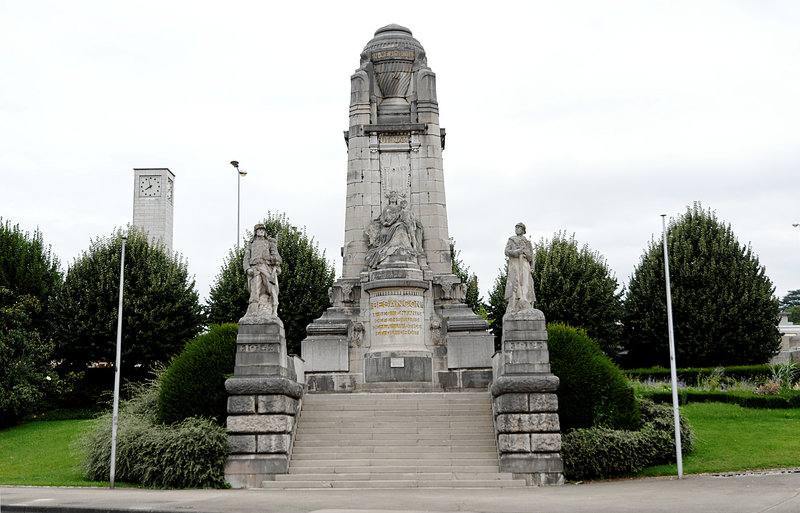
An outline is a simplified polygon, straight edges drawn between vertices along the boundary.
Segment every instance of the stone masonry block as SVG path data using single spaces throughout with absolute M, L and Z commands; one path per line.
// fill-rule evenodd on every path
M 228 441 L 229 453 L 235 454 L 238 453 L 256 453 L 256 435 L 230 435 Z
M 502 453 L 526 453 L 531 452 L 531 434 L 500 434 L 498 437 L 498 450 Z
M 496 424 L 499 433 L 528 433 L 559 432 L 559 423 L 558 414 L 554 413 L 541 413 L 519 414 L 501 414 L 497 416 Z
M 562 444 L 561 443 L 561 435 L 554 433 L 533 433 L 529 435 L 530 437 L 530 450 L 533 452 L 560 452 Z
M 288 453 L 291 445 L 291 434 L 270 434 L 268 435 L 257 435 L 257 453 Z
M 529 394 L 529 412 L 533 413 L 558 412 L 558 399 L 556 394 Z
M 230 414 L 251 414 L 256 412 L 256 397 L 252 395 L 243 395 L 241 396 L 229 396 L 227 402 L 227 412 Z
M 282 395 L 260 395 L 257 399 L 257 403 L 258 413 L 266 413 L 271 414 L 282 413 L 295 415 L 297 412 L 299 401 L 290 397 Z
M 508 472 L 526 474 L 545 472 L 559 473 L 563 473 L 563 463 L 558 453 L 548 453 L 542 454 L 531 453 L 527 454 L 501 454 L 499 458 L 500 472 Z
M 499 396 L 495 399 L 495 403 L 498 413 L 529 413 L 528 404 L 528 394 L 520 393 L 512 393 L 510 394 L 506 394 Z
M 285 415 L 240 415 L 238 416 L 228 416 L 227 421 L 227 429 L 229 433 L 291 433 L 295 420 L 293 416 Z

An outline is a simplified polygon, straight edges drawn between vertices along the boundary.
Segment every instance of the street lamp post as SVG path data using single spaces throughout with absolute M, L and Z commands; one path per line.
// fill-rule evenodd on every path
M 229 163 L 236 169 L 238 175 L 237 180 L 237 228 L 236 242 L 237 254 L 240 249 L 240 189 L 241 177 L 245 176 L 248 173 L 246 171 L 239 169 L 239 162 L 234 160 Z

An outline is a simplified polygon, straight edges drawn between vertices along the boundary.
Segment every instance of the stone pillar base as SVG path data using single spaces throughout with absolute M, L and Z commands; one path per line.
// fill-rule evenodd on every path
M 563 463 L 560 455 L 561 441 L 557 394 L 559 379 L 550 372 L 544 314 L 532 309 L 504 316 L 503 337 L 503 353 L 497 356 L 495 380 L 490 388 L 493 398 L 493 410 L 500 470 L 525 477 L 527 485 L 543 486 L 564 484 Z

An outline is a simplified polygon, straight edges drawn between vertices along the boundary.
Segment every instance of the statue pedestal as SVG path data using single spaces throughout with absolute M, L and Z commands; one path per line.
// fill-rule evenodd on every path
M 229 435 L 229 453 L 225 467 L 225 477 L 232 487 L 260 487 L 263 481 L 272 479 L 274 475 L 288 472 L 296 424 L 296 417 L 300 412 L 303 385 L 297 382 L 297 373 L 292 362 L 288 361 L 283 323 L 276 317 L 246 316 L 239 321 L 234 376 L 226 381 L 225 386 L 228 393 L 228 407 L 227 428 Z
M 559 379 L 550 370 L 545 316 L 534 308 L 506 314 L 503 319 L 503 351 L 494 357 L 494 373 L 495 379 L 490 388 L 493 398 L 493 406 L 500 471 L 524 475 L 527 482 L 532 485 L 551 485 L 564 484 L 563 463 L 560 455 L 561 443 L 557 394 Z
M 410 268 L 391 268 L 378 270 L 370 273 L 370 280 L 362 286 L 369 296 L 368 327 L 369 350 L 364 354 L 364 379 L 365 383 L 388 382 L 432 382 L 432 353 L 426 346 L 425 320 L 426 306 L 425 292 L 429 287 L 428 282 L 423 280 L 422 270 Z

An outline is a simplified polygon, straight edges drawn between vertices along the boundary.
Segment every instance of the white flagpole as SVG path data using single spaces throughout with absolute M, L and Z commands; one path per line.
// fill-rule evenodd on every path
M 663 249 L 664 253 L 667 309 L 669 342 L 671 381 L 674 421 L 676 453 L 678 476 L 681 480 L 683 476 L 682 451 L 678 397 L 678 387 L 675 354 L 675 343 L 674 338 L 670 280 L 666 225 L 665 220 L 667 214 L 662 214 Z
M 120 273 L 117 338 L 116 343 L 116 350 L 114 392 L 112 422 L 111 456 L 110 467 L 110 488 L 113 489 L 115 484 L 115 472 L 116 442 L 118 422 L 118 417 L 120 386 L 121 345 L 122 327 L 123 292 L 124 276 L 125 249 L 127 236 L 121 236 L 122 243 Z

